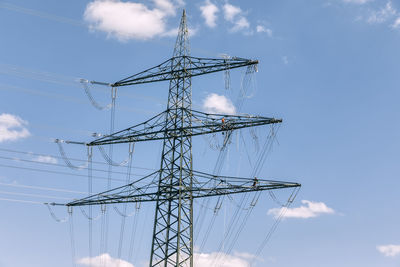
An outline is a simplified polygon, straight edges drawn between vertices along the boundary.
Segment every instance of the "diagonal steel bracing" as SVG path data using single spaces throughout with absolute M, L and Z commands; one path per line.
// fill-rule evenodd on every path
M 144 122 L 115 133 L 99 138 L 88 143 L 67 141 L 67 143 L 83 144 L 90 146 L 158 140 L 163 140 L 163 148 L 160 169 L 130 184 L 65 204 L 51 203 L 55 205 L 77 206 L 143 202 L 156 202 L 150 263 L 150 267 L 157 266 L 169 267 L 188 266 L 193 267 L 193 199 L 199 198 L 241 193 L 280 189 L 300 186 L 300 184 L 287 182 L 265 180 L 253 177 L 245 178 L 217 176 L 193 170 L 192 145 L 192 137 L 217 132 L 226 132 L 230 135 L 233 130 L 269 124 L 282 123 L 280 119 L 248 115 L 244 116 L 236 115 L 210 114 L 193 110 L 192 105 L 191 78 L 197 76 L 230 69 L 248 66 L 256 66 L 259 61 L 240 58 L 227 58 L 223 59 L 201 58 L 190 56 L 185 10 L 180 23 L 179 31 L 172 57 L 159 65 L 111 84 L 109 83 L 91 82 L 116 87 L 162 81 L 169 81 L 169 90 L 167 110 Z

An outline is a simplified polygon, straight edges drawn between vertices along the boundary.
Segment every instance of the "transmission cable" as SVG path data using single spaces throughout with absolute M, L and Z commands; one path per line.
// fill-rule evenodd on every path
M 280 212 L 278 216 L 275 220 L 272 226 L 267 233 L 264 239 L 261 243 L 259 247 L 257 249 L 255 255 L 254 253 L 254 257 L 250 263 L 250 266 L 253 266 L 254 261 L 258 258 L 264 248 L 269 241 L 272 235 L 276 230 L 279 224 L 284 217 L 291 204 L 293 203 L 300 189 L 301 188 L 298 187 L 294 188 L 286 203 L 282 208 L 281 206 Z
M 52 166 L 63 167 L 69 167 L 63 164 L 54 163 L 50 162 L 46 162 L 33 159 L 33 160 L 26 159 L 13 157 L 8 157 L 0 156 L 0 159 L 10 160 L 18 162 L 27 162 L 36 164 Z M 103 172 L 107 172 L 108 174 L 108 170 L 92 168 L 92 171 Z M 114 174 L 122 174 L 126 175 L 126 172 L 114 171 L 111 172 Z M 142 176 L 144 175 L 140 174 L 133 173 L 130 175 L 135 176 Z M 87 166 L 84 168 L 78 170 L 87 170 Z M 73 169 L 76 170 L 78 169 Z
M 250 80 L 246 78 L 253 74 L 256 70 L 254 66 L 248 66 L 242 78 L 240 91 L 237 97 L 235 107 L 236 105 L 237 113 L 241 111 L 247 92 L 249 88 L 249 84 L 245 81 Z M 224 142 L 220 150 L 217 161 L 215 165 L 213 175 L 219 175 L 226 157 L 227 150 L 226 148 L 230 141 L 232 131 L 228 131 L 225 136 Z M 201 231 L 201 228 L 204 221 L 205 216 L 199 216 L 201 217 L 199 225 L 195 224 L 198 226 L 197 237 Z M 204 200 L 203 204 L 208 207 L 210 200 Z M 222 202 L 225 196 L 221 196 L 217 199 Z M 207 234 L 203 239 L 203 243 L 207 240 L 208 236 Z M 217 216 L 218 212 L 214 212 L 213 216 Z M 201 209 L 200 214 L 204 213 L 204 209 Z M 213 228 L 213 223 L 209 227 Z M 197 217 L 196 224 L 199 218 Z M 214 218 L 212 221 L 215 222 Z M 208 230 L 207 228 L 207 232 L 209 232 Z
M 128 164 L 129 160 L 129 155 L 128 158 L 119 163 L 117 163 L 111 159 L 111 157 L 107 154 L 102 146 L 97 146 L 98 149 L 100 153 L 106 162 L 110 165 L 119 167 L 120 166 L 126 166 Z
M 78 166 L 73 165 L 70 161 L 66 155 L 65 150 L 64 151 L 62 144 L 61 146 L 62 141 L 58 139 L 56 139 L 55 142 L 57 144 L 59 151 L 60 154 L 62 158 L 66 164 L 66 165 L 72 169 L 79 169 L 77 170 L 86 169 L 88 166 L 88 162 L 85 163 L 85 164 Z
M 72 265 L 72 266 L 76 267 L 76 256 L 75 241 L 74 232 L 73 215 L 73 207 L 69 206 L 68 208 L 69 220 L 69 230 L 71 247 Z
M 25 170 L 41 172 L 54 174 L 67 175 L 78 177 L 83 177 L 88 178 L 87 175 L 75 174 L 66 172 L 54 171 L 49 170 L 41 169 L 27 167 L 8 165 L 4 164 L 0 164 L 0 167 L 12 168 L 22 170 L 20 169 Z M 96 176 L 92 176 L 93 179 L 105 179 L 103 180 L 109 179 L 106 177 Z M 123 179 L 119 179 L 113 178 L 112 181 L 124 182 L 124 180 Z
M 135 242 L 136 238 L 136 232 L 138 220 L 138 214 L 140 209 L 140 205 L 135 207 L 136 211 L 134 214 L 132 226 L 131 236 L 130 240 L 130 244 L 128 254 L 128 261 L 131 262 L 134 249 Z M 136 204 L 138 204 L 137 202 Z
M 16 195 L 19 196 L 25 196 L 37 198 L 43 198 L 56 199 L 71 200 L 71 198 L 59 197 L 55 196 L 43 195 L 36 194 L 22 193 L 6 191 L 0 191 L 0 194 Z
M 108 209 L 104 209 L 104 214 L 101 225 L 102 225 L 101 231 L 100 248 L 100 253 L 104 253 L 107 252 L 108 240 L 108 234 L 109 216 Z M 110 129 L 109 133 L 110 135 L 114 133 L 115 119 L 116 98 L 117 96 L 117 89 L 116 87 L 112 87 L 111 94 L 111 101 L 110 124 Z M 107 147 L 109 148 L 108 155 L 110 162 L 108 162 L 108 171 L 107 190 L 111 190 L 111 185 L 112 177 L 111 179 L 113 165 L 109 163 L 113 162 L 112 157 L 113 159 L 113 145 L 111 144 Z M 105 266 L 105 258 L 101 264 L 103 266 Z
M 91 167 L 92 169 L 92 162 L 91 164 L 92 158 L 92 147 L 88 147 L 88 196 L 90 197 L 92 194 L 92 172 Z M 88 220 L 89 224 L 89 266 L 91 267 L 92 265 L 92 220 L 90 219 Z M 92 218 L 93 218 L 92 209 L 92 205 L 89 205 L 89 217 Z
M 85 79 L 80 79 L 80 82 L 90 102 L 96 109 L 101 110 L 105 110 L 110 109 L 110 108 L 112 104 L 110 104 L 103 106 L 96 101 L 93 96 L 90 90 L 89 83 L 89 81 Z M 112 89 L 113 91 L 113 88 Z
M 12 199 L 6 198 L 0 198 L 0 201 L 4 201 L 13 202 L 23 203 L 36 204 L 43 205 L 43 202 L 34 201 L 28 200 Z
M 61 219 L 56 216 L 54 212 L 51 208 L 49 204 L 47 203 L 45 203 L 46 207 L 47 207 L 49 212 L 51 216 L 56 222 L 61 223 L 67 222 L 69 217 L 68 217 Z
M 118 254 L 117 254 L 119 259 L 121 258 L 123 242 L 123 239 L 125 227 L 126 217 L 128 216 L 122 216 L 121 221 L 120 236 L 118 250 Z M 129 146 L 129 158 L 127 174 L 126 179 L 126 184 L 130 183 L 131 179 L 130 173 L 131 169 L 130 167 L 132 164 L 132 158 L 134 147 L 134 143 L 130 143 Z M 125 215 L 126 215 L 127 207 L 127 203 L 124 203 L 123 206 L 123 212 L 120 212 Z M 119 267 L 120 263 L 118 260 L 117 267 Z M 114 208 L 119 211 L 117 207 Z
M 104 213 L 99 213 L 96 217 L 92 217 L 92 215 L 86 213 L 86 212 L 80 205 L 79 208 L 81 212 L 84 216 L 85 218 L 86 216 L 86 219 L 93 221 L 95 221 L 99 219 L 103 214 Z
M 47 154 L 43 154 L 30 152 L 14 150 L 2 148 L 0 148 L 0 151 L 2 151 L 20 154 L 24 154 L 32 156 L 36 156 L 51 157 L 56 158 L 63 159 L 63 157 L 54 155 Z M 132 166 L 133 169 L 140 169 L 152 171 L 156 170 L 157 169 L 137 166 Z M 69 160 L 84 162 L 86 163 L 87 161 L 87 159 L 79 159 L 68 157 Z M 92 161 L 92 164 L 108 165 L 110 164 L 106 163 L 99 161 Z M 127 166 L 120 166 L 123 167 L 127 168 Z M 125 172 L 121 173 L 122 174 L 126 174 Z
M 240 209 L 248 200 L 250 196 L 247 193 L 243 194 L 242 198 L 239 205 L 236 209 L 231 219 L 228 229 L 230 229 L 224 237 L 219 246 L 218 252 L 220 252 L 222 248 L 225 241 L 228 241 L 228 253 L 231 251 L 237 241 L 239 236 L 243 229 L 258 199 L 260 193 L 258 192 L 255 196 L 251 202 L 252 203 L 244 216 L 242 220 L 241 219 L 242 215 L 238 213 Z M 252 173 L 252 177 L 257 177 L 261 169 L 261 167 L 264 163 L 267 155 L 270 151 L 273 143 L 273 139 L 274 133 L 272 129 L 271 132 L 268 136 L 260 155 L 259 156 L 255 166 Z M 214 264 L 218 264 L 218 262 L 221 257 L 217 256 L 214 260 Z M 234 236 L 232 231 L 237 228 L 236 232 Z M 241 220 L 241 222 L 238 227 L 238 222 Z M 232 235 L 233 239 L 231 241 Z
M 1 183 L 0 181 L 0 186 L 16 187 L 21 188 L 35 189 L 39 190 L 50 191 L 60 192 L 69 193 L 83 194 L 87 194 L 87 192 L 76 191 L 63 189 L 58 188 L 44 187 L 38 186 L 34 186 L 21 184 L 17 184 Z

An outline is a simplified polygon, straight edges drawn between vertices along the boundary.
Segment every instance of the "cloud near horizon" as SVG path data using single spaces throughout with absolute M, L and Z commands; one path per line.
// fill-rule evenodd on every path
M 134 265 L 126 261 L 119 259 L 113 258 L 107 253 L 90 258 L 91 257 L 87 257 L 83 258 L 77 260 L 77 263 L 81 265 L 93 267 L 101 267 L 105 266 L 110 267 L 135 267 Z
M 18 116 L 6 113 L 2 113 L 0 116 L 0 143 L 8 141 L 16 141 L 16 140 L 28 137 L 31 135 L 28 129 L 26 128 L 27 122 L 19 117 Z
M 243 253 L 244 254 L 237 253 L 233 255 L 226 254 L 221 252 L 219 253 L 213 252 L 215 253 L 194 253 L 194 260 L 197 267 L 207 267 L 212 266 L 217 263 L 219 267 L 250 267 L 250 260 L 254 258 L 252 255 Z
M 208 267 L 217 262 L 219 267 L 250 267 L 250 261 L 255 258 L 252 254 L 246 253 L 236 253 L 232 255 L 227 254 L 220 252 L 215 252 L 211 253 L 194 253 L 194 259 L 197 267 Z M 109 254 L 105 253 L 91 258 L 89 257 L 82 258 L 77 260 L 77 263 L 81 265 L 95 267 L 101 267 L 105 266 L 110 267 L 135 267 L 133 264 L 126 261 L 120 259 L 112 258 Z
M 272 215 L 276 218 L 280 216 L 282 214 L 283 218 L 301 218 L 306 219 L 310 218 L 317 217 L 323 214 L 334 214 L 335 212 L 332 208 L 328 207 L 325 203 L 321 202 L 314 202 L 306 200 L 302 200 L 302 206 L 293 208 L 287 208 L 286 212 L 284 208 L 275 208 L 271 209 L 268 211 L 268 215 Z

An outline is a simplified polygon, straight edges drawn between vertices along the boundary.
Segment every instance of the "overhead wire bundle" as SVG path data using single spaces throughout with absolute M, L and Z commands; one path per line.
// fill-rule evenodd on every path
M 251 85 L 253 85 L 248 82 L 254 80 L 254 77 L 250 78 L 248 76 L 254 76 L 255 68 L 252 66 L 248 66 L 242 77 L 241 81 L 240 88 L 236 101 L 235 105 L 237 113 L 240 113 L 241 109 L 246 98 L 245 97 Z M 216 163 L 214 167 L 213 174 L 218 176 L 220 174 L 225 161 L 228 150 L 227 148 L 231 141 L 232 131 L 228 131 L 224 136 L 224 140 L 219 152 L 218 157 Z M 209 224 L 202 241 L 201 245 L 201 249 L 203 248 L 213 227 L 220 207 L 221 207 L 224 196 L 218 197 L 217 203 L 214 208 L 213 218 L 211 219 L 211 223 Z M 199 215 L 196 220 L 196 225 L 197 229 L 196 240 L 199 235 L 201 231 L 205 216 L 202 215 L 208 207 L 210 203 L 210 199 L 204 199 L 200 208 Z M 230 88 L 230 75 L 229 77 L 229 82 L 227 85 L 227 79 L 225 79 L 225 86 Z

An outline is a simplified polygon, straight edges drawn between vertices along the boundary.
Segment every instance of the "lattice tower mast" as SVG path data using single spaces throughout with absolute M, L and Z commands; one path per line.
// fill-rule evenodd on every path
M 159 140 L 163 140 L 163 146 L 160 169 L 132 183 L 65 204 L 50 203 L 54 205 L 76 206 L 103 205 L 121 203 L 156 202 L 155 217 L 150 262 L 150 267 L 160 266 L 167 267 L 193 266 L 193 199 L 199 198 L 286 188 L 296 188 L 302 186 L 297 183 L 266 180 L 254 177 L 246 178 L 219 176 L 193 170 L 192 147 L 192 136 L 221 132 L 226 132 L 230 134 L 233 130 L 261 125 L 281 123 L 280 119 L 257 116 L 251 116 L 211 114 L 193 110 L 191 103 L 192 98 L 191 81 L 192 77 L 241 67 L 257 65 L 259 61 L 240 58 L 229 58 L 219 59 L 190 57 L 187 22 L 184 10 L 176 42 L 173 57 L 156 66 L 114 83 L 90 82 L 94 84 L 101 84 L 116 87 L 163 81 L 170 81 L 167 110 L 144 122 L 112 134 L 97 139 L 89 143 L 66 141 L 66 143 L 79 144 L 91 146 Z M 150 179 L 158 175 L 158 179 Z
M 184 266 L 188 260 L 193 267 L 193 199 L 191 190 L 193 181 L 192 140 L 192 136 L 185 136 L 181 134 L 173 137 L 165 136 L 162 152 L 159 185 L 159 194 L 165 196 L 165 199 L 160 198 L 157 200 L 156 207 L 150 265 L 151 266 L 159 266 L 160 262 L 165 266 Z M 180 23 L 179 31 L 174 50 L 173 59 L 171 62 L 171 69 L 181 69 L 181 73 L 176 73 L 176 77 L 170 80 L 166 121 L 167 128 L 180 129 L 192 126 L 191 104 L 192 98 L 192 94 L 190 70 L 192 66 L 191 62 L 188 56 L 190 56 L 187 24 L 185 10 Z M 169 199 L 173 191 L 178 191 L 178 198 Z

